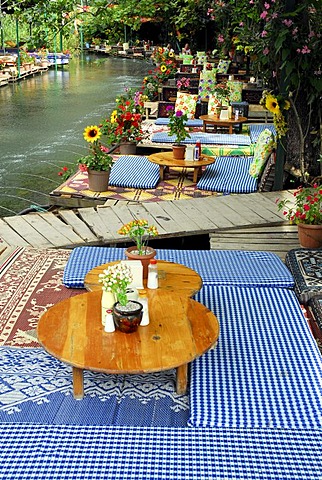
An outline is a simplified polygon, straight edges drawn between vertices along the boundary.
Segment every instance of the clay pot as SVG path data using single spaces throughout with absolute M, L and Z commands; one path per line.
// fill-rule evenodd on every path
M 136 301 L 130 300 L 127 305 L 123 306 L 117 302 L 113 308 L 113 318 L 116 329 L 124 333 L 132 333 L 136 331 L 141 322 L 143 313 L 143 305 Z
M 132 142 L 123 142 L 125 143 L 121 143 L 119 148 L 120 154 L 127 155 L 135 155 L 136 153 L 136 143 Z
M 184 160 L 185 158 L 186 145 L 173 145 L 172 148 L 173 154 L 173 158 L 179 160 Z
M 89 169 L 88 172 L 88 178 L 89 190 L 96 192 L 103 192 L 108 190 L 110 171 L 98 171 Z
M 143 279 L 147 279 L 148 275 L 148 267 L 151 259 L 155 257 L 156 255 L 156 250 L 155 250 L 151 247 L 147 247 L 146 252 L 148 252 L 144 255 L 139 255 L 136 253 L 131 253 L 137 251 L 137 246 L 133 246 L 128 248 L 125 252 L 125 254 L 128 260 L 140 260 L 142 264 L 143 268 Z
M 301 247 L 308 248 L 318 248 L 322 247 L 322 225 L 313 225 L 300 223 L 298 226 L 298 232 L 299 242 Z

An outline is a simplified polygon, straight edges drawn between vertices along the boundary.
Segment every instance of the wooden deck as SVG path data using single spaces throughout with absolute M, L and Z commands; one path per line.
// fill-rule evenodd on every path
M 209 235 L 210 249 L 232 249 L 265 250 L 275 252 L 283 259 L 288 250 L 299 247 L 297 236 L 297 227 L 288 225 L 281 212 L 277 212 L 276 198 L 293 198 L 293 191 L 283 191 L 237 195 L 232 195 L 184 200 L 137 203 L 132 202 L 108 200 L 104 205 L 73 210 L 59 210 L 55 212 L 36 213 L 0 218 L 0 238 L 8 245 L 42 248 L 70 248 L 83 245 L 112 245 L 121 244 L 129 240 L 116 233 L 121 225 L 135 218 L 146 218 L 159 229 L 159 239 L 204 235 Z M 198 243 L 196 237 L 196 249 Z

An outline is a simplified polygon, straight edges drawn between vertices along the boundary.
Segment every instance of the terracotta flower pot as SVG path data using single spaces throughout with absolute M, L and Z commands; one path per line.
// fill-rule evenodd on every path
M 299 242 L 301 247 L 308 248 L 318 248 L 322 247 L 322 225 L 313 225 L 300 223 L 298 226 L 298 232 Z
M 110 171 L 97 171 L 88 169 L 88 179 L 89 189 L 92 191 L 96 192 L 100 192 L 107 191 L 109 182 Z
M 185 157 L 186 145 L 173 145 L 172 148 L 173 154 L 173 158 L 175 159 L 184 160 Z
M 136 153 L 136 143 L 134 142 L 123 142 L 125 143 L 121 143 L 119 148 L 120 154 L 127 155 L 135 155 Z
M 142 264 L 143 268 L 143 279 L 147 279 L 148 273 L 148 266 L 150 262 L 150 260 L 156 256 L 156 250 L 151 247 L 147 247 L 147 253 L 144 255 L 139 255 L 136 253 L 131 253 L 133 252 L 137 252 L 137 248 L 136 246 L 132 246 L 125 250 L 125 254 L 128 260 L 140 260 Z

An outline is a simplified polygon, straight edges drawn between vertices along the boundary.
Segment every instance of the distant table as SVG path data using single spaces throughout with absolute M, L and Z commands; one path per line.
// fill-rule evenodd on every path
M 198 177 L 202 170 L 202 167 L 214 163 L 215 158 L 213 157 L 202 155 L 200 159 L 196 161 L 192 161 L 180 160 L 174 158 L 172 152 L 162 152 L 150 155 L 147 159 L 151 162 L 160 165 L 160 177 L 162 181 L 164 178 L 165 169 L 169 167 L 173 167 L 190 168 L 194 169 L 193 172 L 193 183 L 197 183 Z
M 181 264 L 157 259 L 158 271 L 158 280 L 159 286 L 158 291 L 165 290 L 163 291 L 173 292 L 179 295 L 193 296 L 202 288 L 202 280 L 199 274 L 192 269 Z M 115 261 L 98 266 L 89 271 L 85 277 L 84 282 L 85 288 L 90 291 L 101 290 L 103 285 L 99 282 L 99 275 L 109 266 L 120 262 L 119 261 Z M 154 290 L 147 289 L 147 294 L 148 298 L 153 294 Z M 144 281 L 144 287 L 147 287 L 145 279 Z
M 125 334 L 119 331 L 105 333 L 101 318 L 101 302 L 102 290 L 82 294 L 66 299 L 50 308 L 39 319 L 37 330 L 38 341 L 48 353 L 73 367 L 73 391 L 75 399 L 82 399 L 84 395 L 83 370 L 97 371 L 112 374 L 137 374 L 157 372 L 176 368 L 177 375 L 176 382 L 177 393 L 185 394 L 187 386 L 188 364 L 211 348 L 217 341 L 219 334 L 219 325 L 216 316 L 205 306 L 186 296 L 178 296 L 171 292 L 158 290 L 149 299 L 149 312 L 150 322 L 148 326 L 140 327 L 135 333 Z
M 224 127 L 228 128 L 230 134 L 234 133 L 233 132 L 233 126 L 239 124 L 241 124 L 247 122 L 247 117 L 240 116 L 238 119 L 239 120 L 231 119 L 222 120 L 212 115 L 203 115 L 199 117 L 203 122 L 203 131 L 207 133 L 207 125 L 210 125 L 216 128 L 217 127 Z

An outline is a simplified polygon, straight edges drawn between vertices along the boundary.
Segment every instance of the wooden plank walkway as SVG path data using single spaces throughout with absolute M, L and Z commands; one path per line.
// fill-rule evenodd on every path
M 235 195 L 227 195 L 186 200 L 151 202 L 140 203 L 108 200 L 104 205 L 73 210 L 59 210 L 55 213 L 49 212 L 39 212 L 21 216 L 13 216 L 0 219 L 0 238 L 9 245 L 43 248 L 71 248 L 82 245 L 110 245 L 121 244 L 129 240 L 117 234 L 118 229 L 133 218 L 146 218 L 152 224 L 157 226 L 160 238 L 182 237 L 208 234 L 210 238 L 210 247 L 218 249 L 234 249 L 267 250 L 280 252 L 281 258 L 289 249 L 299 247 L 296 234 L 296 227 L 287 225 L 282 213 L 277 211 L 276 198 L 288 198 L 292 201 L 293 191 L 283 191 Z

